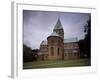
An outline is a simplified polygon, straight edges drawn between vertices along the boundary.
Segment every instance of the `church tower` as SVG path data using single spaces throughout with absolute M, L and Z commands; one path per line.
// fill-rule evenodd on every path
M 57 60 L 64 59 L 64 47 L 63 49 L 64 45 L 64 42 L 63 44 L 64 40 L 64 31 L 61 24 L 60 20 L 59 18 L 53 30 L 53 33 L 49 36 L 47 37 L 48 43 L 48 57 L 49 61 L 51 58 L 51 60 L 54 59 L 56 60 L 59 59 Z
M 54 32 L 58 33 L 61 38 L 62 36 L 63 41 L 64 39 L 64 31 L 59 18 L 58 19 L 58 20 L 53 30 L 53 32 Z
M 48 59 L 51 60 L 58 60 L 63 59 L 63 39 L 55 32 L 54 32 L 49 36 L 47 37 L 48 43 Z

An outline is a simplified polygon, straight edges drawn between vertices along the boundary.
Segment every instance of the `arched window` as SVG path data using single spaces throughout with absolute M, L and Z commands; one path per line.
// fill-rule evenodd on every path
M 51 45 L 53 45 L 54 44 L 54 40 L 52 39 L 51 41 Z
M 58 57 L 60 53 L 59 48 L 58 47 Z
M 55 55 L 54 54 L 54 49 L 55 48 L 51 47 L 51 56 Z

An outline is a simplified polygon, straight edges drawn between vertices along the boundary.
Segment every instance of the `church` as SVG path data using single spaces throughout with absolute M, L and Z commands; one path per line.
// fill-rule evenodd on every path
M 58 17 L 58 20 L 55 26 L 54 27 L 53 32 L 47 37 L 47 41 L 42 41 L 40 45 L 40 48 L 38 54 L 38 60 L 58 60 L 69 59 L 67 60 L 72 59 L 79 59 L 80 57 L 80 52 L 78 44 L 78 40 L 76 36 L 75 38 L 64 39 L 64 30 L 61 23 L 60 19 Z

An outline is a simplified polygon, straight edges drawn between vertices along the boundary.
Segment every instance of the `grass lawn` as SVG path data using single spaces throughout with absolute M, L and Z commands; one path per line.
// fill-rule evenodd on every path
M 77 60 L 59 60 L 45 61 L 38 61 L 28 62 L 24 62 L 23 65 L 23 69 L 32 69 L 45 68 L 51 68 L 64 67 L 70 67 L 83 66 L 90 66 L 90 60 L 88 59 L 79 59 Z

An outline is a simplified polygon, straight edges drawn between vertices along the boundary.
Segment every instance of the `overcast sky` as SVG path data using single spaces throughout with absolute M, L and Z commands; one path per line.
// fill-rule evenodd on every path
M 40 46 L 40 44 L 43 40 L 47 40 L 47 38 L 53 31 L 53 29 L 58 19 L 59 16 L 60 18 L 60 20 L 64 30 L 64 38 L 70 38 L 77 37 L 78 39 L 79 40 L 84 38 L 84 26 L 86 23 L 86 22 L 89 18 L 90 14 L 88 13 L 79 13 L 63 12 L 54 12 L 48 11 L 50 12 L 44 11 L 35 11 L 27 10 L 23 10 L 23 39 L 24 44 L 33 49 L 39 48 Z

